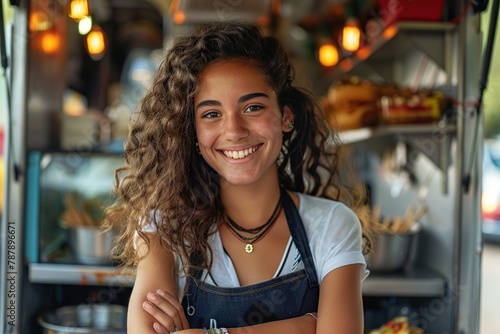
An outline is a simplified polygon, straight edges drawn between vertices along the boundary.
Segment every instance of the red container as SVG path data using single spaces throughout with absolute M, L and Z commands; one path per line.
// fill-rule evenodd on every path
M 380 8 L 379 15 L 386 23 L 392 23 L 399 20 L 418 21 L 441 21 L 446 0 L 376 0 L 376 1 Z

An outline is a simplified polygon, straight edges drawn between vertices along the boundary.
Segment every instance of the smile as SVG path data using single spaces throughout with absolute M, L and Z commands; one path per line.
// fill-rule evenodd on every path
M 236 159 L 240 159 L 244 158 L 253 153 L 258 149 L 258 145 L 253 147 L 242 150 L 234 151 L 226 150 L 222 151 L 225 156 L 229 158 Z

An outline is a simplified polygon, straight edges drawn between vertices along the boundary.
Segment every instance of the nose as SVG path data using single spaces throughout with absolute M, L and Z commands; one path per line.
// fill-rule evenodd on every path
M 243 117 L 237 113 L 232 113 L 226 115 L 224 122 L 224 129 L 223 129 L 226 140 L 235 142 L 240 140 L 248 136 L 249 132 L 247 125 Z

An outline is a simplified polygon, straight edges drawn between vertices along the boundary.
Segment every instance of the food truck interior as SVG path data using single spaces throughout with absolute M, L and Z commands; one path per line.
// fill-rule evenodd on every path
M 4 16 L 11 16 L 7 39 L 4 67 L 10 76 L 9 111 L 5 140 L 8 154 L 5 173 L 6 195 L 2 218 L 2 235 L 9 235 L 9 228 L 15 226 L 12 242 L 16 268 L 7 271 L 7 252 L 2 250 L 2 278 L 15 271 L 13 282 L 2 281 L 2 309 L 15 304 L 16 325 L 1 317 L 0 330 L 9 333 L 63 333 L 79 312 L 89 312 L 88 305 L 102 305 L 106 320 L 122 326 L 134 277 L 120 273 L 108 254 L 114 234 L 103 234 L 99 226 L 105 204 L 112 201 L 113 172 L 122 162 L 123 145 L 128 123 L 173 36 L 185 33 L 201 22 L 241 18 L 254 21 L 283 42 L 295 66 L 298 81 L 319 96 L 326 115 L 336 124 L 355 171 L 369 191 L 373 222 L 391 227 L 386 236 L 380 235 L 373 254 L 366 256 L 371 274 L 363 284 L 365 331 L 374 333 L 390 320 L 402 315 L 418 333 L 478 333 L 481 248 L 481 165 L 483 136 L 481 98 L 488 72 L 488 49 L 482 46 L 481 12 L 499 1 L 403 0 L 245 0 L 209 1 L 185 0 L 22 0 L 3 2 Z M 13 299 L 5 292 L 14 290 Z

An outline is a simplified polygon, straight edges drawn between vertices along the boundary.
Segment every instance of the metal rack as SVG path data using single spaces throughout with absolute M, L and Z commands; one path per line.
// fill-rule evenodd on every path
M 328 83 L 344 75 L 355 75 L 380 79 L 399 84 L 408 84 L 415 73 L 404 69 L 418 67 L 418 59 L 427 58 L 441 71 L 440 89 L 452 96 L 455 101 L 463 101 L 454 105 L 452 121 L 421 125 L 387 125 L 342 132 L 341 137 L 345 144 L 359 150 L 366 180 L 372 187 L 372 200 L 387 210 L 386 215 L 403 214 L 397 211 L 415 202 L 429 206 L 429 212 L 422 222 L 424 232 L 421 236 L 418 260 L 412 273 L 373 274 L 364 282 L 363 293 L 365 297 L 383 298 L 406 297 L 424 297 L 423 307 L 420 303 L 418 309 L 431 309 L 435 306 L 433 321 L 427 321 L 426 333 L 476 333 L 478 329 L 478 305 L 481 246 L 479 208 L 480 174 L 477 165 L 473 173 L 473 184 L 467 193 L 462 185 L 465 162 L 469 159 L 480 159 L 479 153 L 474 157 L 466 156 L 476 120 L 470 117 L 466 106 L 474 97 L 479 70 L 480 54 L 480 33 L 472 27 L 477 26 L 479 18 L 473 15 L 466 15 L 459 24 L 441 23 L 413 23 L 403 22 L 390 27 L 390 34 L 382 35 L 374 40 L 363 50 L 343 60 L 327 78 Z M 379 168 L 384 150 L 399 141 L 405 142 L 411 150 L 413 169 L 416 173 L 417 184 L 411 184 L 396 197 L 391 196 L 391 188 Z
M 133 286 L 134 278 L 123 274 L 117 268 L 102 266 L 74 265 L 64 264 L 47 264 L 33 263 L 29 265 L 29 278 L 31 282 L 40 283 L 58 284 L 108 286 Z M 436 297 L 440 296 L 445 286 L 445 279 L 437 275 L 423 269 L 415 268 L 416 269 L 404 273 L 379 275 L 372 275 L 363 283 L 363 294 L 366 296 L 382 296 L 386 295 L 403 296 L 432 297 Z

